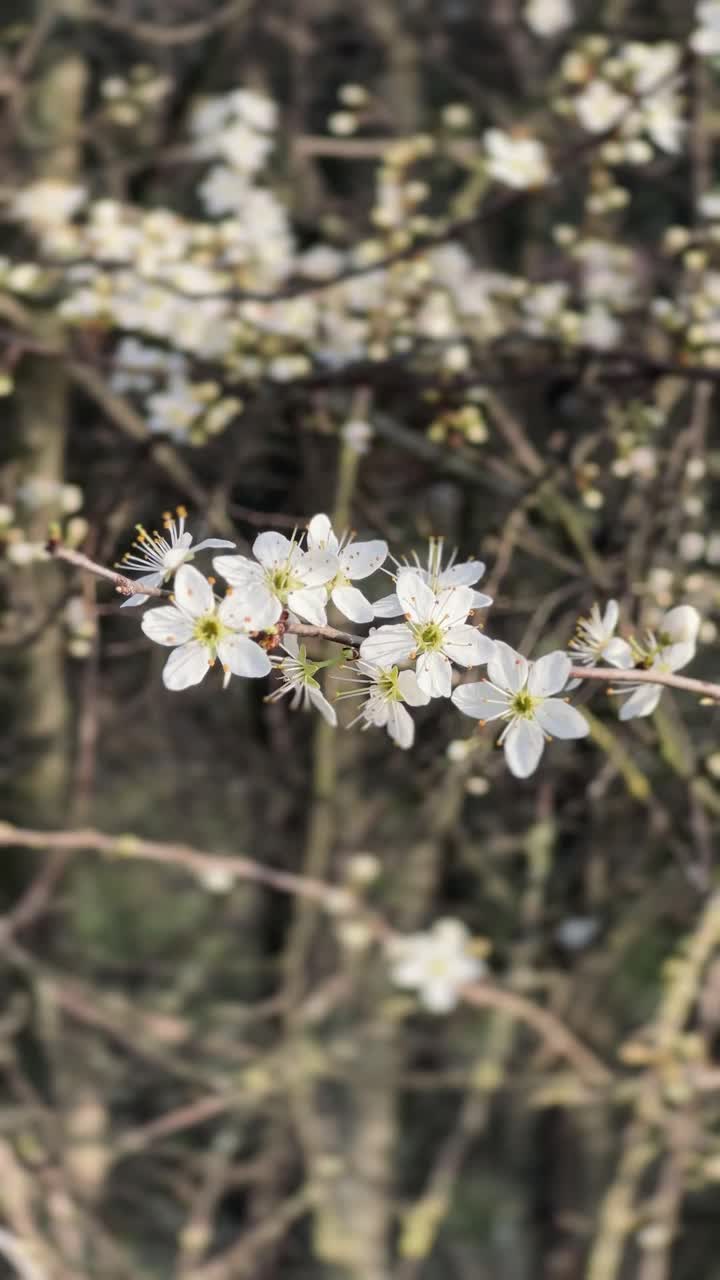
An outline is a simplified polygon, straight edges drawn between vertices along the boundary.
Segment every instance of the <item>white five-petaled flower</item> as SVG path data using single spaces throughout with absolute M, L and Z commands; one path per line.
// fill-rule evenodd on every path
M 163 669 L 163 682 L 168 689 L 178 691 L 199 683 L 217 659 L 223 665 L 226 685 L 231 675 L 254 678 L 269 674 L 271 664 L 266 651 L 249 636 L 273 627 L 281 612 L 279 603 L 253 587 L 244 592 L 241 599 L 229 594 L 218 604 L 209 581 L 191 565 L 181 565 L 176 574 L 174 586 L 174 604 L 149 610 L 142 618 L 142 630 L 154 642 L 174 648 Z
M 494 652 L 494 643 L 465 621 L 473 606 L 473 591 L 468 586 L 451 586 L 434 593 L 417 571 L 407 568 L 398 573 L 396 590 L 407 620 L 402 624 L 383 626 L 372 632 L 362 643 L 360 653 L 363 660 L 383 666 L 391 666 L 417 659 L 416 671 L 419 688 L 431 697 L 449 697 L 452 689 L 452 662 L 468 668 L 487 661 Z
M 550 173 L 546 151 L 542 143 L 536 139 L 524 137 L 517 137 L 496 128 L 491 128 L 484 133 L 487 170 L 492 178 L 510 187 L 521 189 L 542 186 L 548 181 Z
M 337 572 L 337 558 L 328 552 L 316 550 L 304 552 L 296 541 L 290 540 L 280 533 L 270 531 L 259 534 L 252 547 L 255 561 L 243 556 L 221 556 L 214 559 L 213 564 L 216 571 L 232 585 L 243 590 L 256 586 L 270 599 L 278 601 L 281 606 L 311 624 L 321 626 L 326 624 L 327 585 Z
M 391 978 L 398 987 L 415 990 L 426 1009 L 438 1014 L 450 1012 L 455 1006 L 462 988 L 480 978 L 485 971 L 483 962 L 470 951 L 471 938 L 463 922 L 450 918 L 443 918 L 436 921 L 429 931 L 394 938 L 388 945 Z
M 619 609 L 617 602 L 613 598 L 607 604 L 602 615 L 598 603 L 593 604 L 588 618 L 579 618 L 577 625 L 576 635 L 569 645 L 571 660 L 580 665 L 594 665 L 604 660 L 617 668 L 631 668 L 634 662 L 631 646 L 624 640 L 614 634 L 618 623 Z
M 187 513 L 184 507 L 178 507 L 176 512 L 177 520 L 168 512 L 163 514 L 163 527 L 166 532 L 166 537 L 156 531 L 151 536 L 141 525 L 137 526 L 138 536 L 133 545 L 139 554 L 128 552 L 116 566 L 125 573 L 141 573 L 137 586 L 159 587 L 170 580 L 183 563 L 190 562 L 198 551 L 211 548 L 232 548 L 236 545 L 229 540 L 212 538 L 202 540 L 193 547 L 193 536 L 184 530 Z M 145 602 L 149 597 L 139 593 L 126 598 L 121 607 L 136 606 Z
M 686 666 L 695 655 L 697 637 L 701 621 L 699 613 L 693 606 L 681 605 L 671 609 L 662 616 L 656 632 L 649 635 L 643 651 L 645 655 L 644 669 L 661 673 L 672 673 Z M 664 686 L 648 683 L 635 684 L 629 684 L 613 689 L 613 693 L 630 695 L 619 710 L 619 718 L 624 721 L 649 716 L 657 708 Z
M 358 623 L 370 622 L 374 616 L 373 606 L 353 583 L 371 576 L 384 562 L 388 553 L 387 543 L 382 540 L 355 542 L 350 538 L 338 539 L 327 516 L 319 513 L 309 523 L 307 537 L 307 544 L 310 551 L 326 552 L 336 558 L 336 573 L 325 585 L 331 599 L 340 612 L 351 621 Z
M 274 654 L 271 659 L 272 664 L 283 683 L 267 697 L 267 702 L 274 702 L 287 695 L 292 695 L 291 707 L 307 709 L 314 707 L 330 725 L 336 726 L 337 722 L 336 712 L 324 695 L 317 677 L 317 671 L 330 664 L 326 661 L 317 662 L 307 657 L 305 646 L 299 646 L 294 634 L 285 635 L 282 645 L 285 655 Z
M 406 568 L 413 568 L 436 594 L 442 589 L 451 586 L 474 586 L 484 574 L 486 566 L 483 561 L 475 560 L 455 564 L 456 551 L 451 554 L 448 564 L 443 569 L 443 538 L 430 538 L 428 549 L 427 567 L 423 567 L 415 555 L 416 566 L 401 566 L 399 572 Z M 374 603 L 374 614 L 377 617 L 395 618 L 404 612 L 396 591 Z M 493 602 L 492 598 L 478 591 L 473 591 L 472 609 L 488 608 Z
M 581 126 L 590 133 L 604 133 L 618 123 L 627 112 L 632 102 L 626 95 L 618 93 L 607 81 L 601 78 L 594 78 L 575 99 L 575 110 Z
M 402 749 L 409 749 L 414 743 L 414 723 L 404 704 L 412 706 L 426 705 L 430 700 L 429 695 L 420 689 L 415 672 L 411 670 L 398 671 L 397 666 L 385 667 L 359 659 L 352 666 L 353 676 L 347 679 L 360 687 L 338 694 L 339 699 L 362 696 L 365 700 L 359 715 L 351 722 L 350 727 L 362 720 L 362 729 L 373 727 L 386 728 L 391 739 Z
M 589 725 L 582 715 L 562 699 L 552 696 L 563 691 L 567 683 L 571 667 L 569 656 L 561 651 L 555 651 L 531 663 L 504 642 L 495 642 L 495 653 L 488 663 L 488 681 L 462 685 L 455 689 L 452 699 L 456 706 L 467 715 L 484 722 L 502 718 L 508 722 L 498 741 L 503 746 L 507 765 L 514 776 L 525 779 L 537 769 L 547 738 L 576 739 L 588 735 Z

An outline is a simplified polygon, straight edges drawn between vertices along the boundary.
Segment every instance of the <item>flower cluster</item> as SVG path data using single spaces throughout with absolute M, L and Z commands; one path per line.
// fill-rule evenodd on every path
M 38 258 L 0 259 L 0 287 L 31 302 L 51 296 L 61 323 L 104 338 L 113 389 L 137 402 L 151 430 L 198 446 L 232 426 L 262 382 L 290 383 L 361 360 L 417 359 L 449 376 L 467 373 L 479 348 L 517 334 L 607 353 L 620 348 L 648 290 L 649 259 L 618 242 L 616 221 L 633 197 L 622 170 L 681 155 L 686 143 L 682 45 L 668 41 L 648 42 L 581 34 L 567 35 L 546 123 L 489 128 L 475 139 L 456 137 L 472 126 L 472 113 L 460 103 L 447 103 L 428 132 L 395 139 L 378 161 L 367 227 L 355 238 L 335 231 L 308 244 L 297 234 L 271 167 L 282 120 L 276 101 L 243 85 L 196 101 L 185 120 L 194 204 L 151 208 L 59 178 L 39 178 L 7 196 L 7 214 L 38 247 Z M 452 168 L 460 180 L 468 165 L 478 173 L 463 197 L 463 213 L 483 213 L 483 202 L 522 196 L 569 179 L 581 182 L 578 227 L 555 226 L 552 277 L 539 279 L 487 269 L 452 235 L 438 198 Z M 670 297 L 647 298 L 654 323 L 637 334 L 653 352 L 667 333 L 690 339 L 701 360 L 711 359 L 706 338 L 716 340 L 714 315 L 691 315 L 680 285 Z M 169 82 L 139 69 L 103 82 L 104 113 L 125 127 L 164 101 Z M 540 41 L 566 33 L 576 20 L 574 0 L 526 0 L 522 11 L 529 31 Z M 473 444 L 492 440 L 492 414 L 476 422 L 473 392 L 447 422 L 442 415 L 428 427 L 433 439 L 454 439 L 457 428 Z M 365 119 L 369 97 L 362 85 L 344 85 L 328 127 L 341 137 Z M 718 5 L 705 0 L 696 7 L 695 51 L 712 57 Z M 392 265 L 387 261 L 417 240 L 419 251 Z M 594 158 L 589 166 L 575 164 L 573 148 Z M 592 509 L 599 490 L 590 484 L 586 505 Z M 705 192 L 702 207 L 710 211 L 714 193 Z M 568 121 L 575 136 L 565 156 Z
M 397 986 L 417 992 L 421 1003 L 430 1011 L 438 1014 L 450 1012 L 456 1004 L 463 988 L 484 975 L 483 960 L 473 953 L 470 936 L 464 923 L 452 918 L 441 918 L 436 921 L 430 931 L 395 937 L 388 945 L 391 978 Z
M 228 584 L 222 597 L 216 595 L 214 583 L 188 562 L 205 549 L 236 549 L 230 541 L 208 538 L 196 543 L 185 527 L 186 512 L 180 507 L 176 517 L 164 516 L 164 535 L 140 529 L 134 547 L 119 563 L 125 573 L 138 574 L 138 590 L 125 603 L 136 606 L 154 595 L 171 595 L 171 602 L 146 611 L 141 628 L 151 640 L 173 649 L 162 672 L 167 689 L 180 690 L 199 683 L 218 660 L 227 686 L 232 676 L 259 678 L 273 672 L 278 682 L 268 700 L 290 696 L 292 706 L 318 711 L 330 725 L 338 724 L 334 703 L 354 698 L 360 705 L 350 725 L 385 729 L 398 746 L 407 750 L 415 740 L 415 724 L 410 711 L 436 700 L 448 700 L 465 715 L 481 723 L 504 721 L 498 741 L 511 774 L 523 779 L 535 772 L 548 740 L 581 740 L 590 730 L 586 719 L 565 696 L 582 683 L 583 670 L 608 664 L 618 670 L 671 673 L 685 666 L 694 655 L 701 620 L 695 607 L 681 604 L 665 612 L 641 639 L 616 635 L 620 609 L 614 599 L 579 620 L 567 652 L 555 650 L 531 662 L 503 641 L 485 636 L 475 614 L 492 606 L 492 598 L 475 589 L 486 568 L 480 560 L 443 562 L 443 540 L 431 538 L 426 563 L 393 560 L 393 569 L 385 568 L 389 548 L 382 539 L 358 541 L 351 535 L 338 536 L 326 514 L 314 515 L 302 536 L 263 531 L 253 540 L 252 555 L 223 554 L 213 557 L 214 572 Z M 652 714 L 663 687 L 645 679 L 625 682 L 613 692 L 629 695 L 619 711 L 621 720 Z M 330 607 L 354 623 L 373 624 L 364 638 L 327 627 Z M 325 638 L 341 644 L 337 658 L 316 658 L 304 641 Z M 395 585 L 391 594 L 379 596 L 364 586 L 379 570 L 389 573 Z M 322 672 L 348 686 L 331 697 Z M 481 666 L 487 669 L 481 681 L 465 681 L 462 673 Z

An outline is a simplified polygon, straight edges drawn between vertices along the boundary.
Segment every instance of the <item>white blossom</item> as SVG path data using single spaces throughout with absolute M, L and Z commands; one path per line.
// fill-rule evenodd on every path
M 669 154 L 678 154 L 681 150 L 685 132 L 685 123 L 682 117 L 682 105 L 679 96 L 672 90 L 650 96 L 642 105 L 641 110 L 642 122 L 645 130 L 655 145 Z
M 164 536 L 155 530 L 151 536 L 141 524 L 137 526 L 138 536 L 133 545 L 137 552 L 127 552 L 116 566 L 124 573 L 141 573 L 137 586 L 159 587 L 168 582 L 182 565 L 191 561 L 198 552 L 210 548 L 232 548 L 236 545 L 231 540 L 212 538 L 203 539 L 193 547 L 193 535 L 185 530 L 186 509 L 178 506 L 175 519 L 169 511 L 163 514 Z M 136 606 L 145 602 L 149 597 L 140 593 L 127 598 L 121 607 Z
M 217 137 L 217 150 L 234 170 L 246 175 L 252 175 L 262 168 L 272 149 L 272 139 L 256 132 L 241 121 L 237 121 Z
M 555 651 L 531 663 L 504 642 L 495 642 L 495 653 L 488 663 L 488 679 L 482 682 L 461 685 L 453 691 L 452 700 L 463 713 L 484 723 L 496 719 L 504 719 L 507 723 L 498 741 L 503 747 L 507 764 L 514 777 L 527 778 L 538 766 L 547 738 L 576 739 L 589 734 L 589 725 L 580 712 L 560 698 L 552 696 L 563 691 L 567 684 L 571 666 L 570 658 L 561 651 Z
M 199 194 L 208 213 L 212 216 L 220 216 L 224 214 L 240 214 L 248 193 L 248 182 L 247 175 L 225 165 L 215 165 L 208 172 L 199 188 Z
M 248 589 L 239 600 L 229 593 L 218 605 L 209 581 L 190 565 L 182 564 L 175 577 L 173 604 L 149 610 L 142 618 L 142 630 L 152 641 L 173 648 L 163 670 L 163 682 L 168 689 L 178 691 L 199 683 L 218 658 L 222 665 L 227 683 L 231 675 L 255 678 L 269 674 L 271 664 L 266 652 L 250 635 L 272 628 L 281 613 L 278 604 L 261 591 Z
M 586 131 L 593 133 L 603 133 L 619 122 L 630 105 L 630 99 L 619 93 L 605 79 L 595 78 L 575 99 L 574 105 L 579 122 Z
M 545 148 L 539 140 L 523 137 L 515 137 L 496 128 L 485 131 L 484 140 L 486 155 L 487 171 L 492 178 L 508 186 L 520 189 L 545 185 L 550 175 L 550 171 Z
M 39 230 L 56 228 L 72 219 L 86 201 L 86 188 L 60 179 L 49 178 L 38 180 L 26 186 L 15 196 L 11 208 L 12 216 L 21 221 L 27 222 Z
M 698 24 L 690 39 L 690 45 L 694 52 L 702 56 L 715 57 L 720 55 L 720 0 L 700 0 L 696 7 L 696 20 Z
M 534 34 L 541 38 L 550 38 L 560 33 L 572 24 L 574 20 L 574 15 L 571 0 L 527 0 L 524 11 L 524 19 Z
M 418 555 L 414 556 L 415 562 L 413 566 L 401 565 L 399 571 L 411 567 L 436 594 L 443 589 L 452 586 L 465 586 L 474 587 L 484 574 L 486 567 L 484 562 L 477 560 L 455 563 L 457 552 L 453 551 L 447 564 L 443 568 L 444 538 L 429 538 L 427 566 L 421 565 Z M 374 603 L 374 613 L 376 617 L 392 618 L 401 615 L 404 610 L 396 591 Z M 473 589 L 471 609 L 480 609 L 489 607 L 493 602 L 492 598 Z
M 327 585 L 337 573 L 337 557 L 325 551 L 315 550 L 304 552 L 296 541 L 290 540 L 280 533 L 269 531 L 258 535 L 253 544 L 254 561 L 245 556 L 222 556 L 214 559 L 214 569 L 232 585 L 244 589 L 255 585 L 269 598 L 275 599 L 281 607 L 314 625 L 326 625 Z
M 616 600 L 609 600 L 602 614 L 597 603 L 593 604 L 588 618 L 580 618 L 577 624 L 576 635 L 569 645 L 571 660 L 576 664 L 593 666 L 604 661 L 616 667 L 627 669 L 633 666 L 633 658 L 631 646 L 625 641 L 615 635 L 619 617 L 619 608 Z
M 372 632 L 362 643 L 360 653 L 364 660 L 383 666 L 389 666 L 417 660 L 417 677 L 420 688 L 431 697 L 449 697 L 452 689 L 452 661 L 467 668 L 488 661 L 494 651 L 494 643 L 466 621 L 473 607 L 473 593 L 470 587 L 463 585 L 444 587 L 436 595 L 417 571 L 407 568 L 400 571 L 397 578 L 397 594 L 406 618 L 404 624 L 383 626 Z
M 644 659 L 643 665 L 645 670 L 666 674 L 681 670 L 695 657 L 696 643 L 701 621 L 700 614 L 693 606 L 681 605 L 671 609 L 663 615 L 655 632 L 649 634 L 642 649 L 638 648 Z M 649 716 L 656 709 L 663 691 L 663 686 L 645 682 L 634 685 L 629 683 L 612 690 L 614 694 L 629 695 L 619 711 L 619 717 L 622 721 Z
M 259 132 L 273 132 L 277 125 L 278 110 L 274 101 L 265 95 L 252 90 L 239 89 L 231 92 L 228 96 L 229 101 L 235 114 L 248 126 Z
M 282 682 L 279 688 L 267 697 L 267 701 L 274 702 L 287 695 L 291 695 L 291 708 L 296 709 L 301 707 L 306 710 L 313 708 L 319 711 L 325 721 L 334 727 L 338 724 L 335 710 L 324 695 L 317 677 L 317 672 L 330 664 L 326 661 L 316 662 L 309 658 L 304 645 L 300 646 L 294 635 L 290 634 L 285 636 L 282 646 L 285 656 L 275 654 L 269 659 Z
M 617 345 L 622 335 L 622 326 L 605 305 L 593 304 L 582 317 L 580 328 L 580 340 L 584 345 L 600 350 L 609 350 Z
M 371 622 L 374 616 L 373 606 L 358 588 L 354 587 L 352 583 L 369 577 L 381 567 L 388 554 L 387 542 L 380 540 L 356 542 L 350 537 L 339 540 L 333 531 L 329 518 L 323 514 L 317 514 L 309 523 L 307 535 L 307 544 L 310 551 L 324 552 L 334 557 L 337 571 L 325 584 L 327 592 L 335 605 L 344 616 L 356 623 Z
M 397 667 L 383 667 L 359 658 L 352 665 L 352 676 L 345 677 L 347 681 L 360 686 L 337 695 L 339 699 L 362 697 L 364 701 L 358 716 L 350 723 L 349 728 L 361 720 L 363 729 L 374 727 L 386 728 L 389 735 L 397 745 L 404 749 L 410 748 L 414 741 L 414 723 L 404 704 L 415 706 L 426 705 L 430 700 L 429 695 L 420 689 L 415 672 L 410 670 L 399 671 Z
M 484 975 L 484 963 L 470 951 L 471 938 L 463 922 L 450 918 L 440 918 L 429 931 L 393 938 L 387 947 L 392 981 L 401 988 L 416 991 L 423 1005 L 432 1012 L 440 1014 L 450 1012 L 456 1005 L 463 988 Z

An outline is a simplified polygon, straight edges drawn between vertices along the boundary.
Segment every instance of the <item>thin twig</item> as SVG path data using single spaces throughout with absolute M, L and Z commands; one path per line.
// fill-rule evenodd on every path
M 578 666 L 571 668 L 570 677 L 583 680 L 588 679 L 615 683 L 644 684 L 657 685 L 677 689 L 696 694 L 700 697 L 720 702 L 720 685 L 692 678 L 677 675 L 671 672 L 660 672 L 649 669 L 622 669 Z

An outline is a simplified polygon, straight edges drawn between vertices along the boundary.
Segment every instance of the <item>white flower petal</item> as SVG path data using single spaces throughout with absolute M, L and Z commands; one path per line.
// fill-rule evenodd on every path
M 389 718 L 391 703 L 381 694 L 376 691 L 371 691 L 368 696 L 362 708 L 362 716 L 366 723 L 378 727 L 385 727 Z
M 420 993 L 420 997 L 423 1004 L 429 1011 L 438 1014 L 443 1014 L 451 1012 L 457 1004 L 459 986 L 454 977 L 434 977 L 424 983 Z
M 661 638 L 668 637 L 672 644 L 687 643 L 694 645 L 697 637 L 701 621 L 700 613 L 694 607 L 687 605 L 680 605 L 671 609 L 663 616 L 658 627 L 658 633 Z
M 571 669 L 571 660 L 564 651 L 556 650 L 530 664 L 530 670 L 527 684 L 529 693 L 534 696 L 545 697 L 561 691 L 566 685 Z
M 531 775 L 537 767 L 543 752 L 545 741 L 542 731 L 534 721 L 519 718 L 511 724 L 503 740 L 503 744 L 506 761 L 512 774 L 519 778 L 525 778 Z
M 389 735 L 396 744 L 403 750 L 409 749 L 413 745 L 415 729 L 412 718 L 404 706 L 397 702 L 393 702 L 388 705 L 387 730 Z
M 627 642 L 618 637 L 612 637 L 603 647 L 600 655 L 604 661 L 615 667 L 623 669 L 631 669 L 635 663 L 631 647 Z
M 364 660 L 383 666 L 390 666 L 407 661 L 415 654 L 416 641 L 409 627 L 403 623 L 381 627 L 371 633 L 361 644 L 360 653 Z
M 258 563 L 243 555 L 213 557 L 213 567 L 215 572 L 234 585 L 240 585 L 249 581 L 262 581 L 264 577 L 263 569 Z
M 192 565 L 184 564 L 179 568 L 175 577 L 173 591 L 175 602 L 180 610 L 193 618 L 198 618 L 214 611 L 215 601 L 212 588 L 206 578 L 196 569 Z
M 337 725 L 337 716 L 335 710 L 319 689 L 306 686 L 311 703 L 319 712 L 325 721 L 333 727 Z
M 443 651 L 453 662 L 465 667 L 470 667 L 487 662 L 494 654 L 494 643 L 485 636 L 476 628 L 466 624 L 453 626 L 447 633 L 443 641 Z
M 489 608 L 493 603 L 493 598 L 487 595 L 477 591 L 473 591 L 472 596 L 472 609 L 478 609 Z
M 614 632 L 617 626 L 619 617 L 619 607 L 618 602 L 614 599 L 610 599 L 607 604 L 602 619 L 602 629 L 605 634 L 610 635 Z
M 133 594 L 124 600 L 120 606 L 121 608 L 130 607 L 138 607 L 147 601 L 150 597 L 144 594 Z
M 273 569 L 284 565 L 294 554 L 297 548 L 286 536 L 274 531 L 267 531 L 258 535 L 253 544 L 253 554 L 258 562 L 266 569 Z
M 499 718 L 508 710 L 509 700 L 483 681 L 459 685 L 452 693 L 452 701 L 464 714 L 483 722 L 489 721 Z
M 576 739 L 584 737 L 589 733 L 589 724 L 582 714 L 576 709 L 560 699 L 552 698 L 547 698 L 535 709 L 535 718 L 544 733 L 559 739 Z
M 416 672 L 411 670 L 406 670 L 399 673 L 398 678 L 398 686 L 405 702 L 412 706 L 417 706 L 426 705 L 430 700 L 429 695 L 418 685 Z
M 400 616 L 403 612 L 403 608 L 396 593 L 392 593 L 374 602 L 373 607 L 375 617 L 382 617 L 391 618 Z
M 484 562 L 478 561 L 469 561 L 451 566 L 440 573 L 438 583 L 440 587 L 456 586 L 458 585 L 473 586 L 485 573 L 486 566 Z
M 687 665 L 695 656 L 696 651 L 694 642 L 677 642 L 663 649 L 660 656 L 653 665 L 657 665 L 662 670 L 677 671 Z
M 301 558 L 293 566 L 293 571 L 303 582 L 307 587 L 315 587 L 320 586 L 332 580 L 337 575 L 339 564 L 337 556 L 328 551 L 312 550 L 301 554 Z
M 436 598 L 431 589 L 417 572 L 411 569 L 401 569 L 397 576 L 396 585 L 397 596 L 400 602 L 402 612 L 408 616 L 416 623 L 422 623 L 429 621 L 436 606 Z
M 437 597 L 437 603 L 432 615 L 433 621 L 437 621 L 447 628 L 453 628 L 465 623 L 472 606 L 474 593 L 468 586 L 445 587 L 439 591 Z
M 488 677 L 495 684 L 511 693 L 519 692 L 527 682 L 528 674 L 528 661 L 508 645 L 500 641 L 495 641 L 495 652 L 488 662 Z
M 290 607 L 299 617 L 315 626 L 324 626 L 327 622 L 325 607 L 327 599 L 327 592 L 324 586 L 313 586 L 295 590 L 288 593 L 288 603 Z
M 347 618 L 356 623 L 367 623 L 373 620 L 374 616 L 373 606 L 357 588 L 350 586 L 334 588 L 331 593 L 331 597 L 338 610 Z
M 257 678 L 267 675 L 272 669 L 267 653 L 256 643 L 248 637 L 236 634 L 222 638 L 217 647 L 218 657 L 223 666 L 235 675 L 248 678 Z
M 419 687 L 431 697 L 450 697 L 452 689 L 452 670 L 450 662 L 442 653 L 435 651 L 420 654 L 417 661 L 417 678 Z
M 206 538 L 197 543 L 193 548 L 193 554 L 206 549 L 233 548 L 237 545 L 233 542 L 228 540 L 215 538 Z
M 163 682 L 166 688 L 173 691 L 181 691 L 202 681 L 209 667 L 207 649 L 197 641 L 191 641 L 173 650 L 168 659 L 163 670 Z
M 619 717 L 621 721 L 648 716 L 656 709 L 662 693 L 662 686 L 646 684 L 635 690 L 620 708 Z
M 337 554 L 339 547 L 338 540 L 332 529 L 331 522 L 326 514 L 318 514 L 312 518 L 308 526 L 307 535 L 307 544 L 310 549 L 315 550 L 328 551 L 333 554 Z
M 378 570 L 386 560 L 388 552 L 387 542 L 380 540 L 373 540 L 365 542 L 351 543 L 340 553 L 340 564 L 343 571 L 352 581 L 361 580 L 369 576 Z
M 256 632 L 272 628 L 282 613 L 282 605 L 276 596 L 263 584 L 252 583 L 248 586 L 235 589 L 231 595 L 227 595 L 219 606 L 218 613 L 222 622 L 229 627 L 246 632 Z
M 193 632 L 193 624 L 191 619 L 174 606 L 163 606 L 147 611 L 141 619 L 141 629 L 148 638 L 161 645 L 172 646 L 182 645 L 192 638 Z
M 389 948 L 389 953 L 391 964 L 391 974 L 394 984 L 402 988 L 410 989 L 419 987 L 423 983 L 425 975 L 425 968 L 423 957 L 425 938 L 424 934 L 414 934 L 393 940 Z

